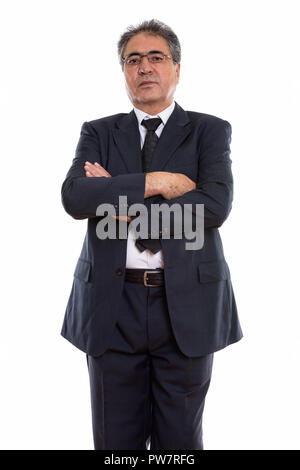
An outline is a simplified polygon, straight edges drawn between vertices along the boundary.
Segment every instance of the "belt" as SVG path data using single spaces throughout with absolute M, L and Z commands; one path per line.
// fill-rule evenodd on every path
M 145 287 L 155 287 L 164 285 L 164 272 L 162 269 L 150 270 L 126 268 L 125 275 L 125 281 L 139 283 L 144 284 Z

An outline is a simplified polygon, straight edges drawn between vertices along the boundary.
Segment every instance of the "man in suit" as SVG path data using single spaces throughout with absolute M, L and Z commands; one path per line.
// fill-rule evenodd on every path
M 228 216 L 231 209 L 233 193 L 230 152 L 231 126 L 226 120 L 207 114 L 186 111 L 173 99 L 180 72 L 180 46 L 177 36 L 168 26 L 154 19 L 130 28 L 119 39 L 118 51 L 128 95 L 134 108 L 129 114 L 121 113 L 84 123 L 74 159 L 62 187 L 62 200 L 65 210 L 76 219 L 88 219 L 87 232 L 75 270 L 72 288 L 66 311 L 61 334 L 75 346 L 86 353 L 90 381 L 94 445 L 96 449 L 145 449 L 158 450 L 203 449 L 202 420 L 205 397 L 210 383 L 214 352 L 240 340 L 242 336 L 228 265 L 225 259 L 218 229 Z M 141 237 L 131 225 L 135 218 L 126 211 L 137 202 L 151 210 L 153 204 L 179 204 L 181 208 L 190 207 L 195 225 L 197 205 L 204 205 L 204 242 L 201 249 L 187 250 L 185 234 L 180 238 L 174 236 L 174 222 L 168 229 L 162 216 L 158 230 L 154 231 L 149 217 L 148 237 Z M 127 225 L 128 237 L 98 238 L 97 225 L 103 218 L 96 209 L 103 203 L 112 205 L 116 212 L 110 218 L 119 226 Z M 126 203 L 120 203 L 119 196 L 126 196 Z

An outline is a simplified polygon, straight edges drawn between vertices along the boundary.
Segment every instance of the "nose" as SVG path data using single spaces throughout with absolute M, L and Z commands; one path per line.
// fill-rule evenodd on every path
M 146 56 L 143 56 L 141 59 L 141 64 L 140 62 L 139 68 L 138 70 L 140 74 L 147 74 L 152 72 L 152 68 L 151 65 Z

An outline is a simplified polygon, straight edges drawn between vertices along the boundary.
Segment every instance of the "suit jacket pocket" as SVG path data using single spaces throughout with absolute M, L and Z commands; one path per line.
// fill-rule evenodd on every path
M 198 265 L 198 270 L 199 282 L 203 283 L 210 282 L 215 282 L 230 279 L 230 273 L 229 268 L 225 259 L 219 260 L 204 262 Z
M 83 258 L 79 258 L 76 265 L 71 293 L 70 294 L 67 308 L 67 312 L 65 326 L 66 331 L 68 330 L 70 334 L 74 335 L 81 334 L 90 323 L 93 310 L 95 289 L 93 283 L 89 282 L 91 277 L 92 265 L 90 261 Z
M 79 258 L 74 272 L 74 277 L 75 277 L 87 283 L 90 281 L 91 271 L 91 262 L 88 260 L 81 258 Z

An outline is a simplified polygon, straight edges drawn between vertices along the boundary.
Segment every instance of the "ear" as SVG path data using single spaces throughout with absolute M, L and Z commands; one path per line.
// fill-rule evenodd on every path
M 176 83 L 180 82 L 179 81 L 180 73 L 180 65 L 182 64 L 178 63 L 180 64 L 176 64 L 176 66 L 174 67 L 176 67 L 175 71 L 176 75 Z

